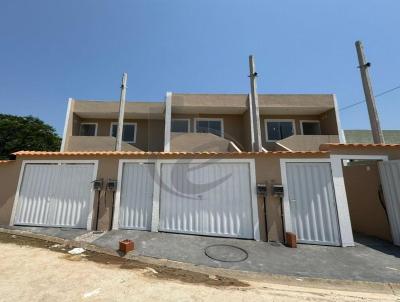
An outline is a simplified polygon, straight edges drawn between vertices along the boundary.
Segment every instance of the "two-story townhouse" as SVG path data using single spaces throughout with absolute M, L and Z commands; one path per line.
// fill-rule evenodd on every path
M 87 150 L 94 151 L 115 150 L 116 135 L 118 123 L 119 107 L 119 102 L 95 101 L 84 101 L 69 99 L 68 108 L 66 117 L 62 147 L 62 151 L 80 151 Z M 128 102 L 126 106 L 124 124 L 122 149 L 126 151 L 158 151 L 163 149 L 164 131 L 164 113 L 165 105 L 161 102 Z
M 119 102 L 82 101 L 70 99 L 67 112 L 61 152 L 39 152 L 21 151 L 11 155 L 11 160 L 4 163 L 0 172 L 7 185 L 0 193 L 0 224 L 84 228 L 91 230 L 127 229 L 275 241 L 284 241 L 288 234 L 296 234 L 298 242 L 339 246 L 354 246 L 353 230 L 393 241 L 400 245 L 400 230 L 388 224 L 397 225 L 397 210 L 385 212 L 380 192 L 382 186 L 388 208 L 397 202 L 400 165 L 400 145 L 367 145 L 337 144 L 341 127 L 334 95 L 260 95 L 256 99 L 244 94 L 167 94 L 164 102 L 127 102 L 125 109 L 122 152 L 115 152 L 119 112 Z
M 334 95 L 307 94 L 297 95 L 259 95 L 258 108 L 259 114 L 257 122 L 252 117 L 249 95 L 243 94 L 184 94 L 168 93 L 164 102 L 127 102 L 125 110 L 122 151 L 206 151 L 231 152 L 252 151 L 255 132 L 254 128 L 259 127 L 258 131 L 261 135 L 263 151 L 289 150 L 298 151 L 317 150 L 322 143 L 339 143 L 340 124 Z M 69 99 L 61 151 L 111 151 L 115 149 L 119 110 L 119 102 L 78 100 Z

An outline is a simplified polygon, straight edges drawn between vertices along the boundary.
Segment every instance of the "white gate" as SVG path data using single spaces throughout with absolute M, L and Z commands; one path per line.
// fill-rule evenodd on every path
M 91 228 L 91 218 L 93 203 L 93 196 L 91 188 L 91 183 L 95 177 L 95 164 L 53 163 L 27 163 L 23 166 L 22 175 L 16 197 L 15 213 L 14 217 L 13 224 L 18 225 L 46 226 L 80 228 Z
M 381 179 L 385 200 L 386 207 L 390 225 L 393 242 L 396 245 L 400 245 L 400 160 L 394 160 L 388 161 L 379 162 L 379 168 Z
M 154 163 L 123 163 L 122 168 L 122 175 L 119 214 L 119 228 L 128 229 L 151 230 L 152 205 L 153 199 L 154 175 Z
M 227 237 L 248 238 L 254 238 L 253 229 L 253 215 L 258 212 L 253 205 L 252 196 L 250 163 L 219 163 L 161 163 L 160 220 L 160 230 L 168 232 L 185 233 Z
M 321 162 L 317 163 L 309 162 L 311 163 L 286 163 L 286 170 L 289 202 L 290 206 L 290 212 L 293 231 L 297 234 L 298 242 L 307 243 L 329 245 L 340 245 L 340 237 L 337 210 L 334 188 L 330 163 Z

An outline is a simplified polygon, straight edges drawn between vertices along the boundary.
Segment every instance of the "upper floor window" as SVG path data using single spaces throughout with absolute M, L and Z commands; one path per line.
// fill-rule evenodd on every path
M 124 123 L 123 127 L 122 140 L 125 142 L 131 143 L 135 143 L 136 142 L 136 138 L 137 124 L 135 123 Z M 111 124 L 110 135 L 114 137 L 117 137 L 118 123 L 113 123 Z
M 197 118 L 199 119 L 195 119 L 195 131 L 198 133 L 210 133 L 223 137 L 224 130 L 223 129 L 223 121 L 224 120 L 220 119 L 219 119 Z
M 172 119 L 171 126 L 171 132 L 187 133 L 190 132 L 189 119 Z
M 320 135 L 321 133 L 320 121 L 316 120 L 312 121 L 301 121 L 301 130 L 303 135 Z
M 80 128 L 79 135 L 82 136 L 96 136 L 97 134 L 97 123 L 82 123 L 80 124 Z
M 271 119 L 269 120 L 265 120 L 266 138 L 267 141 L 275 141 L 280 140 L 286 138 L 295 134 L 295 127 L 294 120 L 275 120 Z

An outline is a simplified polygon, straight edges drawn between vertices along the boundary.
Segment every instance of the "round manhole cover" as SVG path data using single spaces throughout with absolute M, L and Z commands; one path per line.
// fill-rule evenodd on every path
M 235 246 L 229 245 L 225 245 L 221 244 L 219 245 L 214 245 L 210 246 L 205 249 L 205 255 L 212 259 L 223 262 L 240 262 L 246 260 L 248 257 L 248 253 L 243 249 Z

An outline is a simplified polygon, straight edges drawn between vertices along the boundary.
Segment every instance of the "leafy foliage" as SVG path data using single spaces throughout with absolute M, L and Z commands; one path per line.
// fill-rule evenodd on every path
M 30 116 L 23 117 L 3 114 L 0 114 L 0 158 L 5 158 L 11 153 L 22 150 L 37 151 L 59 151 L 61 142 L 61 138 L 56 133 L 54 128 L 37 118 Z

